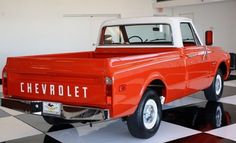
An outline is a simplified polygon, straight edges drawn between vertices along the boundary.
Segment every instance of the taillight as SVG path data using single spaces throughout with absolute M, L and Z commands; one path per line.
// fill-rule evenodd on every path
M 105 78 L 106 90 L 107 104 L 111 104 L 112 102 L 112 82 L 113 84 L 112 78 L 108 77 Z
M 2 74 L 2 78 L 3 90 L 3 94 L 6 95 L 8 94 L 7 85 L 7 72 L 5 68 L 4 67 Z

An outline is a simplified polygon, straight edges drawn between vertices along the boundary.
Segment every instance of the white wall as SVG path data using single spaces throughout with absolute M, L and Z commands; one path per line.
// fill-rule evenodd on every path
M 28 55 L 32 54 L 55 53 L 76 51 L 93 50 L 92 46 L 88 46 L 88 43 L 94 42 L 94 37 L 96 37 L 98 33 L 90 29 L 96 28 L 104 19 L 115 18 L 111 14 L 119 14 L 123 17 L 152 16 L 153 14 L 152 0 L 97 0 L 99 1 L 91 0 L 0 0 L 0 70 L 2 69 L 8 56 Z M 87 16 L 75 16 L 78 15 L 84 15 L 104 14 L 104 16 L 99 16 L 91 21 L 91 17 Z M 67 15 L 73 15 L 71 17 Z
M 236 53 L 236 48 L 235 44 L 236 38 L 236 0 L 232 0 L 230 1 L 220 2 L 203 4 L 188 6 L 182 6 L 170 8 L 165 8 L 165 11 L 163 11 L 162 15 L 176 16 L 187 15 L 185 16 L 193 17 L 194 22 L 202 39 L 203 42 L 204 40 L 204 34 L 205 30 L 213 29 L 214 33 L 214 45 L 220 46 L 225 50 L 229 52 L 233 52 Z M 158 12 L 155 13 L 158 14 Z M 161 15 L 160 12 L 159 15 Z

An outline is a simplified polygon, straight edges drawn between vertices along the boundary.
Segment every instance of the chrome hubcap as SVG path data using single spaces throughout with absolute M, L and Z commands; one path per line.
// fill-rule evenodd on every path
M 155 125 L 157 121 L 158 120 L 159 120 L 158 112 L 156 103 L 153 99 L 149 99 L 146 103 L 144 107 L 143 116 L 143 120 L 145 128 L 150 129 L 152 129 Z
M 222 87 L 222 80 L 220 75 L 218 74 L 216 77 L 215 86 L 215 90 L 217 95 L 219 95 L 221 91 Z

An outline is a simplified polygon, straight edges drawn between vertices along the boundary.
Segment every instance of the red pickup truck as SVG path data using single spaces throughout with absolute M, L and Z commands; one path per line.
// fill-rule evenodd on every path
M 212 32 L 206 32 L 206 46 L 203 45 L 191 20 L 186 18 L 174 17 L 148 17 L 144 18 L 135 18 L 112 20 L 105 22 L 101 27 L 98 45 L 95 51 L 72 53 L 15 57 L 8 57 L 6 65 L 2 73 L 4 97 L 2 99 L 2 106 L 22 111 L 29 113 L 43 116 L 46 121 L 51 124 L 57 124 L 60 122 L 74 121 L 89 122 L 120 118 L 126 120 L 130 132 L 134 137 L 143 138 L 148 138 L 154 135 L 158 130 L 162 116 L 162 105 L 164 104 L 199 91 L 203 90 L 207 100 L 214 101 L 219 100 L 222 95 L 223 89 L 223 81 L 229 76 L 230 68 L 230 55 L 218 47 L 211 47 L 212 43 Z

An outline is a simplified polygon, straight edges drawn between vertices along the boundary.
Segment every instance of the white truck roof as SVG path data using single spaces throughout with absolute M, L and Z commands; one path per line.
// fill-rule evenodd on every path
M 176 23 L 179 23 L 184 21 L 188 22 L 192 22 L 192 20 L 188 18 L 182 17 L 140 17 L 138 18 L 126 18 L 118 19 L 108 20 L 103 23 L 103 26 L 119 25 L 134 24 L 139 24 L 156 23 L 167 23 L 169 24 L 178 22 Z
M 161 45 L 155 46 L 157 45 L 153 45 L 153 47 L 179 47 L 177 48 L 183 47 L 182 37 L 180 27 L 180 23 L 183 22 L 187 22 L 191 24 L 201 44 L 202 46 L 202 44 L 201 40 L 199 36 L 191 19 L 183 17 L 141 17 L 137 18 L 125 18 L 109 20 L 105 21 L 102 25 L 102 27 L 109 26 L 122 25 L 139 24 L 146 24 L 159 23 L 163 23 L 170 24 L 172 32 L 173 40 L 173 45 L 171 46 Z M 140 47 L 146 47 L 141 45 Z M 151 45 L 148 45 L 148 47 L 151 47 Z M 124 47 L 123 45 L 122 47 Z M 129 47 L 128 45 L 127 47 Z M 117 45 L 116 46 L 117 48 Z

